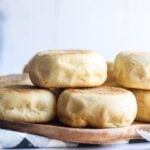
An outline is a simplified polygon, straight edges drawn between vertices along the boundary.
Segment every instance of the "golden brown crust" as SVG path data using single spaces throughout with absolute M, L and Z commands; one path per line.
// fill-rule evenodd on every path
M 17 82 L 19 80 L 24 80 L 28 79 L 29 75 L 27 74 L 8 74 L 10 75 L 0 76 L 0 82 L 9 82 L 9 80 L 16 82 L 15 81 Z
M 49 91 L 46 89 L 42 89 L 34 87 L 36 86 L 26 85 L 14 85 L 10 86 L 7 86 L 3 88 L 1 88 L 0 93 L 2 91 L 3 92 L 7 92 L 5 91 L 12 92 L 17 92 L 26 93 L 33 92 L 38 91 L 36 92 L 45 91 Z
M 13 74 L 2 76 L 0 76 L 0 87 L 3 87 L 11 85 L 32 85 L 32 83 L 29 77 L 29 74 L 25 74 L 27 73 L 23 74 Z
M 85 54 L 92 53 L 92 51 L 91 50 L 87 50 L 77 49 L 78 50 L 74 49 L 70 49 L 66 50 L 65 49 L 63 50 L 57 49 L 59 50 L 48 50 L 43 52 L 39 52 L 38 56 L 39 55 L 44 55 L 50 53 L 48 54 L 56 55 L 54 54 L 61 55 L 65 55 L 63 54 L 67 55 L 72 54 L 70 55 L 75 54 Z
M 103 86 L 101 87 L 93 88 L 89 88 L 75 89 L 68 89 L 66 90 L 70 93 L 79 93 L 77 94 L 82 93 L 88 93 L 93 94 L 91 93 L 95 94 L 99 94 L 101 95 L 104 94 L 102 95 L 108 94 L 106 95 L 111 94 L 111 95 L 116 94 L 120 94 L 128 92 L 128 91 L 122 88 L 114 87 L 107 86 Z

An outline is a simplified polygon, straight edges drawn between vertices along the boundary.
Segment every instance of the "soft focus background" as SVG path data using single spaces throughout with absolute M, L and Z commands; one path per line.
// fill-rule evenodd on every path
M 76 48 L 91 49 L 100 53 L 108 60 L 112 60 L 119 51 L 124 50 L 150 50 L 150 0 L 0 0 L 0 74 L 17 73 L 21 72 L 23 67 L 34 54 L 38 51 L 56 48 Z

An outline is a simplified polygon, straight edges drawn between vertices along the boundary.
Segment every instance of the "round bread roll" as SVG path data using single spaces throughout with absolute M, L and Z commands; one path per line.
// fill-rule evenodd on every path
M 114 66 L 113 62 L 107 62 L 107 80 L 105 81 L 110 82 L 111 82 L 115 80 L 114 71 Z
M 24 67 L 23 69 L 23 73 L 29 73 L 30 69 L 30 65 L 34 59 L 35 55 L 34 57 L 32 57 Z
M 0 88 L 3 87 L 11 85 L 32 85 L 32 83 L 29 77 L 29 74 L 9 74 L 11 75 L 1 76 L 0 77 Z
M 107 62 L 107 79 L 104 84 L 106 86 L 112 86 L 119 87 L 118 83 L 116 81 L 114 73 L 114 63 L 112 62 Z
M 32 86 L 23 86 L 19 85 L 17 86 L 10 86 L 3 88 L 0 89 L 0 119 L 16 121 L 20 122 L 24 122 L 41 123 L 47 122 L 53 119 L 56 113 L 56 100 L 54 96 L 50 91 L 43 89 L 38 89 Z
M 96 53 L 92 51 L 82 50 L 53 50 L 55 51 L 50 50 L 50 51 L 41 52 L 36 55 L 32 60 L 29 67 L 30 69 L 29 73 L 32 81 L 36 86 L 47 88 L 51 88 L 80 87 L 88 87 L 99 86 L 103 84 L 107 77 L 107 68 L 106 64 L 104 60 L 101 56 Z
M 132 52 L 126 51 L 118 54 L 115 61 L 114 70 L 117 82 L 122 86 L 125 87 L 139 89 L 150 89 L 150 52 Z
M 57 108 L 57 114 L 60 121 L 65 124 L 74 127 L 82 127 L 89 126 L 93 127 L 104 128 L 121 127 L 128 126 L 132 123 L 135 118 L 137 110 L 137 107 L 136 100 L 133 94 L 129 91 L 121 88 L 113 87 L 99 87 L 101 88 L 81 89 L 70 89 L 66 90 L 59 96 Z
M 30 65 L 26 64 L 23 69 L 23 73 L 29 73 L 29 66 Z
M 50 91 L 54 93 L 57 98 L 64 89 L 60 88 L 49 88 Z M 29 69 L 30 64 L 34 58 L 32 58 L 25 66 L 23 70 L 23 73 L 27 73 L 25 74 L 29 73 L 30 67 Z
M 50 91 L 54 93 L 57 98 L 64 89 L 60 88 L 49 88 Z M 32 64 L 32 60 L 35 58 L 33 57 L 25 66 L 23 70 L 23 73 L 27 74 L 28 73 L 29 73 L 30 68 L 29 67 L 31 62 Z
M 137 109 L 138 107 L 137 111 L 138 109 L 136 119 L 137 120 L 139 121 L 150 122 L 150 91 L 146 90 L 132 90 L 132 91 L 134 94 L 136 98 L 137 102 Z

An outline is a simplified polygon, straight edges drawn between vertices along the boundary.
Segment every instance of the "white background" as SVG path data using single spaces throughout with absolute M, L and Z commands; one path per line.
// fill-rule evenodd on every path
M 38 51 L 56 48 L 76 48 L 91 49 L 99 52 L 107 60 L 112 60 L 119 51 L 124 50 L 150 50 L 150 0 L 0 0 L 0 74 L 17 73 L 21 72 L 23 67 L 34 54 Z

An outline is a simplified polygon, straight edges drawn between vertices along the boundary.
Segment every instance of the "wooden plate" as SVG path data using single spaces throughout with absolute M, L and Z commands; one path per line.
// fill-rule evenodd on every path
M 69 142 L 81 143 L 96 144 L 105 144 L 117 142 L 125 140 L 134 139 L 140 139 L 141 137 L 137 134 L 136 129 L 150 130 L 150 124 L 142 123 L 135 123 L 130 126 L 121 128 L 100 129 L 90 128 L 74 128 L 63 126 L 64 125 L 58 123 L 44 124 L 40 124 L 24 123 L 14 122 L 10 121 L 0 120 L 0 128 L 8 129 L 25 132 L 39 135 L 44 136 L 51 138 L 57 139 Z

